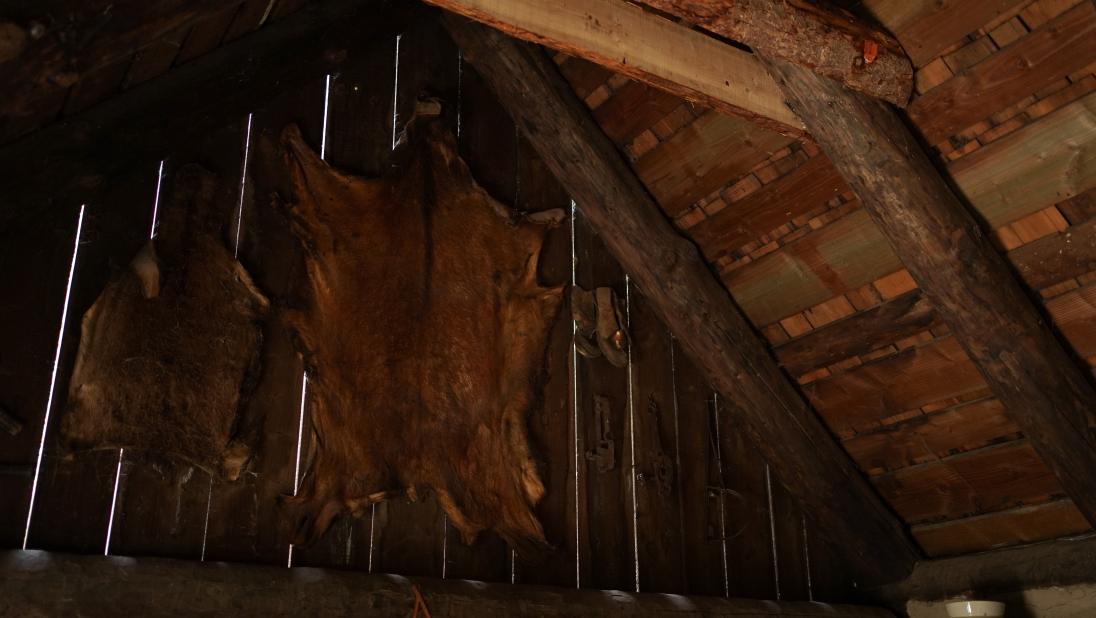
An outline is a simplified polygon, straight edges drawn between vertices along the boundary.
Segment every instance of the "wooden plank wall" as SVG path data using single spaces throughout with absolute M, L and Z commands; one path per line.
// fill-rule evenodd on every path
M 226 243 L 234 246 L 239 216 L 239 258 L 270 297 L 291 303 L 302 260 L 283 220 L 267 203 L 271 191 L 286 189 L 258 153 L 260 141 L 276 140 L 285 124 L 296 123 L 315 148 L 322 140 L 326 96 L 326 158 L 355 173 L 378 174 L 386 168 L 392 144 L 420 96 L 438 96 L 474 175 L 490 194 L 527 212 L 560 207 L 573 215 L 548 236 L 540 274 L 545 282 L 612 287 L 620 297 L 632 338 L 630 367 L 620 368 L 576 355 L 571 339 L 570 307 L 565 305 L 551 335 L 542 390 L 543 406 L 530 412 L 529 428 L 548 493 L 537 509 L 554 550 L 543 557 L 517 556 L 492 532 L 469 547 L 462 545 L 429 492 L 414 503 L 402 498 L 379 505 L 361 521 L 341 520 L 314 546 L 291 549 L 276 506 L 277 496 L 293 493 L 294 479 L 306 470 L 313 447 L 302 363 L 287 336 L 272 328 L 263 346 L 264 375 L 249 408 L 262 422 L 261 453 L 241 480 L 229 484 L 198 470 L 135 453 L 101 452 L 62 461 L 54 439 L 82 316 L 114 269 L 122 267 L 146 238 L 159 175 L 156 161 L 120 180 L 103 203 L 88 205 L 46 452 L 28 546 L 78 552 L 103 552 L 113 509 L 111 553 L 346 568 L 413 575 L 598 588 L 783 599 L 847 600 L 853 583 L 841 564 L 735 425 L 733 405 L 720 401 L 583 219 L 580 212 L 517 133 L 512 122 L 436 23 L 424 23 L 329 79 L 324 76 L 181 150 L 165 163 L 161 193 L 170 196 L 176 169 L 196 161 L 232 184 L 244 177 L 241 213 L 226 203 Z M 16 299 L 3 302 L 4 351 L 0 359 L 0 403 L 27 422 L 21 435 L 1 438 L 4 458 L 18 473 L 1 476 L 5 494 L 20 497 L 0 504 L 0 543 L 19 547 L 44 407 L 78 205 L 2 245 L 3 289 L 17 291 Z M 601 473 L 591 450 L 603 438 L 614 441 L 612 468 Z M 603 399 L 611 435 L 604 435 L 594 410 Z

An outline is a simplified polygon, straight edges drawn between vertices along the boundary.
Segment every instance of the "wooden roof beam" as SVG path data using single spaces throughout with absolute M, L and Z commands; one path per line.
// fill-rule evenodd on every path
M 907 579 L 864 591 L 864 597 L 883 603 L 899 611 L 904 611 L 907 602 L 912 600 L 935 601 L 950 599 L 971 591 L 979 595 L 994 596 L 1039 588 L 1096 583 L 1096 536 L 1090 535 L 1083 537 L 1050 541 L 1000 549 L 970 555 L 919 562 Z
M 496 31 L 453 16 L 446 16 L 448 29 L 467 59 L 487 82 L 539 155 L 569 193 L 615 257 L 652 302 L 658 314 L 713 383 L 780 478 L 822 530 L 842 546 L 867 580 L 903 577 L 919 554 L 896 517 L 891 513 L 777 365 L 765 345 L 694 247 L 671 226 L 637 177 L 542 51 L 509 38 Z
M 783 134 L 798 137 L 804 134 L 802 123 L 788 110 L 778 87 L 754 55 L 620 0 L 424 0 L 429 3 L 485 24 L 516 38 L 533 42 L 582 58 L 722 113 L 743 117 Z
M 27 551 L 0 551 L 0 595 L 6 615 L 24 616 L 103 615 L 139 616 L 218 615 L 272 616 L 369 614 L 382 616 L 435 615 L 451 618 L 518 618 L 532 614 L 568 616 L 597 615 L 624 618 L 684 618 L 699 615 L 715 618 L 789 618 L 891 618 L 889 610 L 868 606 L 673 595 L 608 593 L 597 590 L 524 585 L 377 574 L 342 569 L 286 568 L 263 564 L 230 563 L 200 564 L 193 560 L 80 555 L 31 550 Z M 416 601 L 422 599 L 425 611 L 419 611 Z
M 941 317 L 979 369 L 1013 420 L 1025 433 L 1089 522 L 1096 525 L 1096 392 L 1090 380 L 1061 343 L 1005 259 L 993 245 L 977 220 L 958 198 L 896 111 L 886 104 L 848 90 L 808 70 L 777 59 L 766 60 L 789 102 L 852 189 Z
M 848 13 L 803 0 L 641 0 L 646 4 L 677 16 L 706 30 L 748 45 L 759 54 L 784 60 L 840 82 L 849 88 L 903 107 L 910 100 L 913 84 L 912 63 L 897 40 L 889 34 L 859 21 Z

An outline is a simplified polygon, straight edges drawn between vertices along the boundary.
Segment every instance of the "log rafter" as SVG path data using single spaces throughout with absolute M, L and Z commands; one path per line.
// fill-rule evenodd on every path
M 431 4 L 490 26 L 511 36 L 579 57 L 718 112 L 744 118 L 782 134 L 797 137 L 804 136 L 802 124 L 785 106 L 779 89 L 754 55 L 621 0 L 424 0 Z
M 886 104 L 846 90 L 800 67 L 770 57 L 767 62 L 797 113 L 807 122 L 810 131 L 859 198 L 863 206 L 989 384 L 1086 518 L 1096 525 L 1096 391 L 1088 377 L 1063 346 L 1007 262 L 945 180 L 898 114 Z
M 902 107 L 910 100 L 913 83 L 913 66 L 897 40 L 889 34 L 860 22 L 847 13 L 802 0 L 708 0 L 702 3 L 691 0 L 644 0 L 649 6 L 672 13 L 697 26 L 748 45 L 758 53 L 788 61 L 835 80 L 854 90 L 882 99 Z
M 445 22 L 466 57 L 489 84 L 534 148 L 579 205 L 584 216 L 601 235 L 609 249 L 651 301 L 659 315 L 729 403 L 733 412 L 791 492 L 800 499 L 823 533 L 837 540 L 867 579 L 889 579 L 909 569 L 919 554 L 895 516 L 890 512 L 776 364 L 764 344 L 692 245 L 673 229 L 635 175 L 542 51 L 511 39 L 499 32 L 451 15 Z

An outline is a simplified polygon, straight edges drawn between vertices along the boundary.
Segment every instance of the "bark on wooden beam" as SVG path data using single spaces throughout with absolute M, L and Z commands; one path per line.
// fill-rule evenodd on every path
M 772 359 L 767 348 L 702 259 L 695 247 L 675 231 L 633 172 L 544 54 L 538 48 L 512 40 L 496 31 L 451 15 L 445 21 L 458 46 L 499 98 L 536 151 L 575 200 L 582 213 L 656 309 L 662 319 L 720 392 L 779 476 L 823 532 L 843 546 L 866 578 L 886 578 L 908 571 L 918 554 L 898 520 L 892 515 Z
M 440 617 L 606 615 L 637 618 L 655 616 L 883 618 L 893 616 L 884 609 L 860 606 L 627 593 L 380 575 L 302 567 L 290 569 L 268 566 L 159 559 L 70 555 L 36 551 L 0 552 L 0 613 L 12 616 L 78 615 L 91 617 L 128 615 L 148 617 L 245 615 L 249 616 L 362 615 L 402 618 L 425 611 L 413 612 L 418 592 L 431 616 Z
M 590 61 L 722 113 L 740 116 L 785 135 L 803 136 L 802 123 L 785 107 L 778 88 L 753 54 L 619 0 L 424 0 L 429 3 L 488 25 L 516 38 L 534 42 Z
M 977 595 L 993 596 L 1005 592 L 1052 586 L 1064 586 L 1082 583 L 1096 583 L 1096 535 L 1080 538 L 1064 539 L 1003 549 L 957 557 L 919 562 L 909 578 L 865 591 L 865 597 L 896 607 L 904 606 L 908 600 L 936 601 L 946 599 L 970 591 Z
M 691 0 L 643 0 L 646 4 L 674 15 L 711 32 L 744 43 L 767 57 L 779 58 L 840 82 L 853 90 L 903 106 L 910 100 L 913 84 L 913 66 L 898 41 L 887 33 L 863 23 L 846 13 L 803 0 L 709 0 L 702 2 Z
M 138 164 L 154 162 L 168 155 L 181 144 L 242 117 L 277 94 L 299 85 L 320 79 L 353 57 L 352 52 L 395 36 L 411 12 L 405 7 L 358 0 L 337 0 L 312 5 L 289 18 L 276 22 L 97 106 L 56 123 L 0 148 L 0 166 L 5 172 L 0 182 L 0 194 L 6 197 L 0 208 L 0 222 L 15 214 L 28 215 L 58 199 L 70 204 L 88 200 L 100 190 L 111 176 Z
M 1068 353 L 1005 260 L 955 194 L 895 110 L 878 101 L 849 91 L 807 70 L 779 60 L 767 60 L 793 107 L 859 198 L 929 300 L 983 374 L 991 388 L 1061 482 L 1063 487 L 1091 523 L 1096 524 L 1096 391 L 1087 376 Z

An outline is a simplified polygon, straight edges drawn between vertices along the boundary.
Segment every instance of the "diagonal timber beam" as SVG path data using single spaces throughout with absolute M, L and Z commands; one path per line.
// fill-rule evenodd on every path
M 823 532 L 843 546 L 868 580 L 884 581 L 905 576 L 919 555 L 895 516 L 886 507 L 774 361 L 767 348 L 702 259 L 696 248 L 673 229 L 633 172 L 544 54 L 536 47 L 515 41 L 494 30 L 454 16 L 446 16 L 447 28 L 467 58 L 488 83 L 542 159 L 569 192 L 619 262 L 650 299 L 663 320 L 725 398 L 767 460 Z
M 745 44 L 766 57 L 779 58 L 840 82 L 852 89 L 903 107 L 910 100 L 913 84 L 913 66 L 898 41 L 887 33 L 860 22 L 848 13 L 803 0 L 642 0 L 648 5 L 681 17 L 687 22 Z
M 1016 424 L 1022 429 L 1089 522 L 1096 526 L 1096 391 L 1088 377 L 1063 346 L 1011 268 L 932 162 L 897 112 L 888 105 L 847 90 L 807 70 L 770 58 L 767 62 L 796 112 L 805 120 L 810 131 L 843 176 L 943 320 L 949 326 Z
M 582 58 L 722 113 L 743 117 L 782 134 L 799 137 L 804 134 L 802 123 L 788 110 L 778 87 L 754 55 L 620 0 L 424 0 L 429 3 L 488 25 L 516 38 L 537 43 Z

